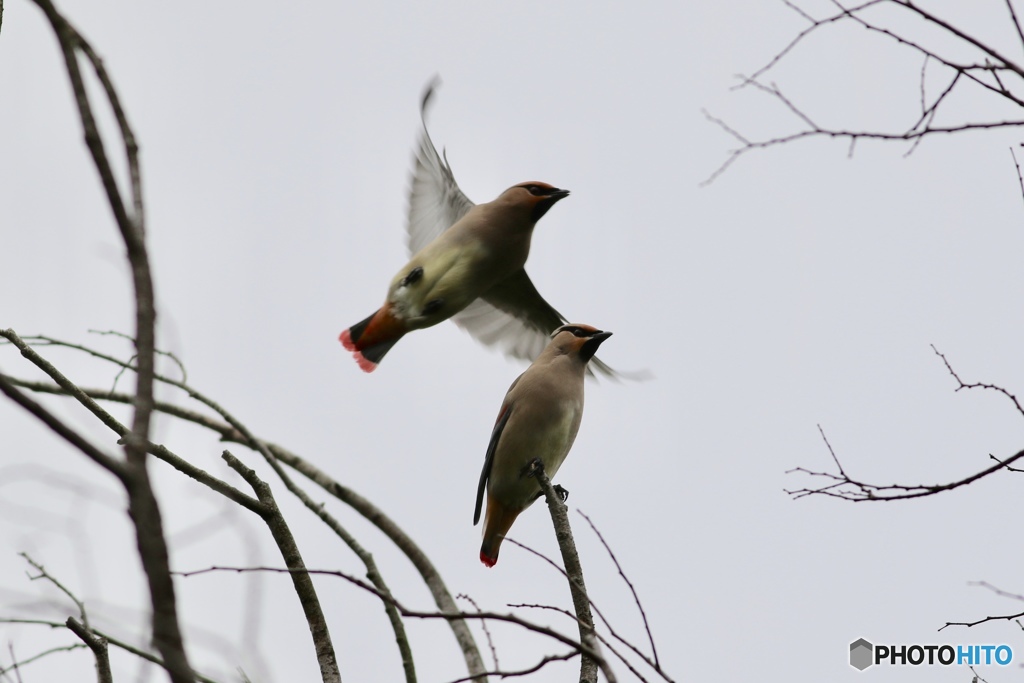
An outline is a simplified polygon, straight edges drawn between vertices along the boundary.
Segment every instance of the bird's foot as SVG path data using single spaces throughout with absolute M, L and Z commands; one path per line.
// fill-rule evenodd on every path
M 568 490 L 557 484 L 553 486 L 554 491 L 558 494 L 563 504 L 567 501 L 569 494 Z

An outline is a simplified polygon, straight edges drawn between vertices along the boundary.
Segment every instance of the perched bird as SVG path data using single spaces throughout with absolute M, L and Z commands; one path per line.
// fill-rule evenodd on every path
M 584 380 L 588 364 L 599 347 L 612 333 L 581 324 L 567 324 L 556 329 L 546 347 L 529 368 L 513 382 L 504 399 L 487 449 L 477 491 L 474 525 L 479 522 L 485 491 L 488 496 L 480 558 L 489 568 L 496 563 L 501 542 L 517 517 L 542 494 L 536 481 L 526 474 L 532 461 L 539 458 L 547 475 L 553 478 L 570 450 L 579 429 L 584 405 Z
M 490 203 L 474 205 L 458 187 L 446 159 L 437 153 L 426 127 L 426 111 L 436 87 L 436 80 L 428 86 L 421 103 L 422 130 L 410 189 L 408 223 L 408 245 L 412 258 L 391 280 L 384 305 L 370 316 L 342 332 L 339 339 L 365 372 L 372 372 L 386 354 L 406 333 L 438 324 L 449 317 L 484 344 L 500 346 L 508 355 L 533 361 L 545 346 L 549 334 L 567 320 L 543 299 L 524 270 L 535 224 L 559 201 L 569 195 L 569 191 L 535 180 L 510 187 Z M 592 364 L 608 376 L 617 374 L 597 359 Z

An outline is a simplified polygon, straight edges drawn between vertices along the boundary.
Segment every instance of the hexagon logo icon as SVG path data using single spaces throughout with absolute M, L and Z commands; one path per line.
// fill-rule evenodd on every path
M 873 664 L 873 645 L 864 638 L 860 638 L 850 644 L 850 650 L 849 661 L 850 665 L 859 670 L 862 671 L 869 667 Z

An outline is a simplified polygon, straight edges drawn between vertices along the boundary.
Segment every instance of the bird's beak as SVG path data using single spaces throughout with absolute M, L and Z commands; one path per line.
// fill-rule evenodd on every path
M 567 197 L 571 193 L 567 190 L 563 189 L 555 189 L 553 192 L 541 198 L 535 203 L 532 214 L 532 218 L 534 222 L 539 221 L 542 216 L 556 203 L 563 198 Z
M 589 361 L 595 354 L 602 343 L 613 334 L 609 331 L 599 331 L 587 339 L 580 349 L 580 355 L 585 361 Z

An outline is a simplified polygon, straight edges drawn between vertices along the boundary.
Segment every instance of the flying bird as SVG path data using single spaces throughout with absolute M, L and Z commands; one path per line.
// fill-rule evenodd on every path
M 580 426 L 584 403 L 584 380 L 588 365 L 598 348 L 612 333 L 581 324 L 567 324 L 556 329 L 547 345 L 530 367 L 513 382 L 504 399 L 489 442 L 478 486 L 473 524 L 479 523 L 485 491 L 487 502 L 480 559 L 489 568 L 497 562 L 500 544 L 517 517 L 542 494 L 536 480 L 527 474 L 530 464 L 539 458 L 547 475 L 553 478 L 569 452 Z
M 407 232 L 411 259 L 391 280 L 383 306 L 373 314 L 342 332 L 339 339 L 365 372 L 372 372 L 392 347 L 408 332 L 432 326 L 450 318 L 484 345 L 500 347 L 507 355 L 531 361 L 545 348 L 549 334 L 567 320 L 540 295 L 524 269 L 535 224 L 558 202 L 569 195 L 569 191 L 535 180 L 512 186 L 491 202 L 475 205 L 460 189 L 445 158 L 439 155 L 426 128 L 426 111 L 437 86 L 437 79 L 429 85 L 421 101 L 422 130 L 416 155 L 410 191 Z M 596 358 L 592 365 L 610 377 L 618 374 Z

